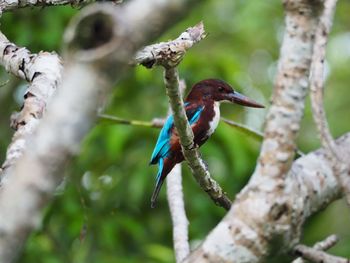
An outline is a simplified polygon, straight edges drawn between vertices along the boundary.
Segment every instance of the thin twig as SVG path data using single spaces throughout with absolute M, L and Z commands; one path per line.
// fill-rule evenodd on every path
M 263 141 L 264 137 L 263 133 L 254 129 L 251 128 L 243 124 L 238 123 L 234 121 L 221 117 L 221 120 L 230 126 L 245 134 L 251 137 L 260 142 Z M 305 155 L 301 150 L 297 149 L 296 148 L 297 157 L 300 157 Z
M 167 197 L 173 225 L 173 238 L 176 262 L 181 262 L 187 257 L 190 252 L 190 249 L 188 239 L 188 220 L 186 215 L 183 195 L 182 184 L 181 164 L 177 164 L 169 174 L 166 179 L 167 183 Z
M 308 247 L 304 245 L 299 245 L 295 247 L 295 252 L 301 256 L 303 258 L 311 262 L 316 263 L 349 263 L 350 261 L 350 260 L 345 258 L 331 255 L 323 251 Z
M 160 128 L 163 126 L 164 122 L 165 121 L 161 121 L 158 119 L 153 119 L 150 123 L 149 121 L 131 120 L 120 118 L 119 117 L 106 114 L 99 114 L 99 118 L 103 120 L 109 121 L 115 123 L 124 125 L 128 125 L 144 127 L 156 128 Z
M 258 141 L 262 141 L 263 139 L 263 133 L 259 131 L 253 129 L 243 124 L 238 123 L 234 121 L 221 117 L 221 120 L 230 126 L 233 127 L 239 131 L 253 138 Z
M 133 120 L 121 118 L 117 116 L 106 114 L 99 114 L 99 119 L 100 117 L 101 121 L 105 121 L 117 124 L 126 125 L 145 127 L 156 128 L 162 128 L 164 124 L 165 120 L 166 119 L 156 118 L 152 119 L 151 121 Z M 232 120 L 231 120 L 221 117 L 220 119 L 231 127 L 249 136 L 258 141 L 262 141 L 263 139 L 263 133 L 259 131 L 257 131 L 243 124 L 238 123 Z
M 323 251 L 325 251 L 336 245 L 338 241 L 339 241 L 337 236 L 335 235 L 330 235 L 325 239 L 319 242 L 315 243 L 315 246 L 314 244 L 313 249 Z M 293 263 L 306 263 L 302 257 L 299 257 L 292 262 Z
M 324 67 L 326 56 L 326 49 L 328 37 L 332 27 L 333 19 L 336 7 L 337 0 L 325 0 L 324 5 L 323 12 L 320 17 L 318 26 L 315 35 L 315 42 L 313 52 L 310 79 L 310 88 L 311 92 L 310 94 L 313 116 L 319 135 L 322 145 L 325 149 L 328 155 L 328 158 L 332 161 L 336 174 L 345 174 L 341 171 L 349 169 L 349 167 L 345 165 L 345 160 L 343 160 L 342 154 L 337 147 L 334 139 L 331 134 L 328 123 L 324 107 L 324 90 L 325 86 Z M 338 179 L 344 188 L 348 205 L 350 205 L 350 180 L 348 176 L 340 178 L 340 175 Z
M 0 88 L 6 86 L 9 82 L 10 80 L 9 79 L 7 80 L 2 83 L 0 83 Z

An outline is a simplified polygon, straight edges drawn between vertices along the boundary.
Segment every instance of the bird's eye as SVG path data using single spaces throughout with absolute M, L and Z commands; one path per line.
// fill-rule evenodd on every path
M 218 90 L 221 92 L 225 91 L 223 90 L 225 89 L 221 86 L 219 86 Z

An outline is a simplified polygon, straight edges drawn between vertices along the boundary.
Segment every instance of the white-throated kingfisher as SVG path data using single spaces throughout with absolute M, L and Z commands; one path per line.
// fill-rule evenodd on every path
M 250 107 L 263 108 L 264 106 L 245 96 L 233 90 L 231 86 L 222 80 L 214 79 L 209 79 L 198 82 L 193 86 L 184 103 L 187 117 L 194 134 L 194 144 L 200 146 L 205 143 L 208 138 L 212 135 L 218 125 L 220 118 L 220 103 L 226 101 Z M 151 200 L 151 208 L 155 207 L 156 201 L 162 185 L 166 177 L 177 163 L 183 162 L 184 158 L 181 147 L 179 137 L 174 125 L 173 115 L 169 115 L 160 133 L 149 164 L 158 164 L 159 168 L 156 180 L 156 185 Z

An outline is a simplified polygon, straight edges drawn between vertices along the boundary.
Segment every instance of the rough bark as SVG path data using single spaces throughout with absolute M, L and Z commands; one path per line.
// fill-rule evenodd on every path
M 3 12 L 12 10 L 25 7 L 42 6 L 42 7 L 47 6 L 66 5 L 70 4 L 71 5 L 79 5 L 85 2 L 87 2 L 87 0 L 0 0 L 0 17 Z
M 282 188 L 277 192 L 263 192 L 250 182 L 238 196 L 229 212 L 224 218 L 212 231 L 206 238 L 201 246 L 187 258 L 184 262 L 243 262 L 247 263 L 268 262 L 267 258 L 285 253 L 298 243 L 299 237 L 303 222 L 310 216 L 341 196 L 341 188 L 332 168 L 332 164 L 327 157 L 324 148 L 303 156 L 295 161 L 290 171 L 286 177 L 286 187 Z M 337 146 L 350 158 L 350 132 L 337 140 Z
M 24 47 L 19 47 L 12 43 L 0 32 L 0 63 L 8 72 L 28 81 L 29 85 L 25 93 L 23 106 L 20 112 L 15 114 L 11 118 L 11 125 L 16 131 L 13 136 L 12 141 L 7 150 L 6 158 L 0 170 L 0 182 L 2 181 L 7 169 L 11 167 L 22 154 L 25 148 L 28 135 L 32 134 L 43 115 L 46 109 L 47 104 L 54 93 L 61 79 L 62 69 L 62 65 L 60 57 L 55 52 L 40 52 L 37 54 L 33 54 Z
M 326 159 L 324 149 L 301 158 L 293 164 L 293 169 L 289 171 L 292 164 L 296 147 L 295 140 L 299 130 L 304 108 L 304 102 L 308 89 L 308 80 L 314 41 L 314 33 L 318 24 L 319 16 L 323 8 L 323 1 L 300 0 L 296 1 L 286 0 L 284 4 L 286 15 L 285 23 L 286 27 L 280 54 L 279 64 L 275 82 L 272 103 L 267 116 L 263 144 L 256 169 L 250 181 L 237 197 L 229 212 L 207 237 L 199 249 L 188 258 L 185 262 L 265 262 L 268 257 L 286 252 L 298 243 L 303 223 L 307 217 L 341 195 L 340 187 L 333 172 L 331 163 Z M 343 141 L 349 143 L 349 133 L 341 141 L 341 149 L 346 151 L 343 145 Z M 346 156 L 350 155 L 347 149 Z
M 322 251 L 312 248 L 302 245 L 298 245 L 296 248 L 296 252 L 302 256 L 302 257 L 310 262 L 315 263 L 349 263 L 350 261 L 349 259 L 331 255 L 323 251 Z
M 121 8 L 108 4 L 91 6 L 83 11 L 72 23 L 65 37 L 67 44 L 65 59 L 65 71 L 60 91 L 54 99 L 23 155 L 18 161 L 1 190 L 0 195 L 0 262 L 12 262 L 18 254 L 21 246 L 28 235 L 40 222 L 41 209 L 46 205 L 52 195 L 54 190 L 62 178 L 62 168 L 70 156 L 78 153 L 80 142 L 91 126 L 96 117 L 98 103 L 105 95 L 112 83 L 120 77 L 123 73 L 136 50 L 158 35 L 166 29 L 168 25 L 181 18 L 197 1 L 167 1 L 155 0 L 151 1 L 135 0 L 129 2 Z M 104 29 L 99 32 L 88 30 L 97 24 Z M 81 32 L 90 32 L 90 34 L 81 34 Z
M 166 67 L 166 68 L 175 67 L 181 62 L 187 50 L 200 41 L 206 36 L 204 28 L 203 22 L 201 22 L 196 25 L 187 29 L 177 38 L 173 40 L 166 42 L 162 42 L 155 44 L 147 46 L 137 52 L 133 62 L 140 64 L 148 68 L 159 65 Z
M 336 235 L 332 235 L 326 238 L 326 239 L 316 243 L 312 248 L 315 250 L 320 251 L 324 251 L 329 249 L 335 245 L 336 245 L 339 240 L 337 236 Z M 296 258 L 298 259 L 293 260 L 293 262 L 291 263 L 308 263 L 301 257 Z M 298 255 L 298 247 L 297 245 L 294 249 L 294 250 Z

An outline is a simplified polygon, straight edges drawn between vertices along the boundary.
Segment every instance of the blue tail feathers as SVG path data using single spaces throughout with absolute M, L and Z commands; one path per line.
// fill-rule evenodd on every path
M 161 157 L 158 161 L 159 168 L 156 179 L 156 185 L 151 198 L 151 208 L 154 208 L 162 185 L 164 180 L 164 178 L 162 178 L 162 174 L 164 165 L 164 159 L 162 158 Z

